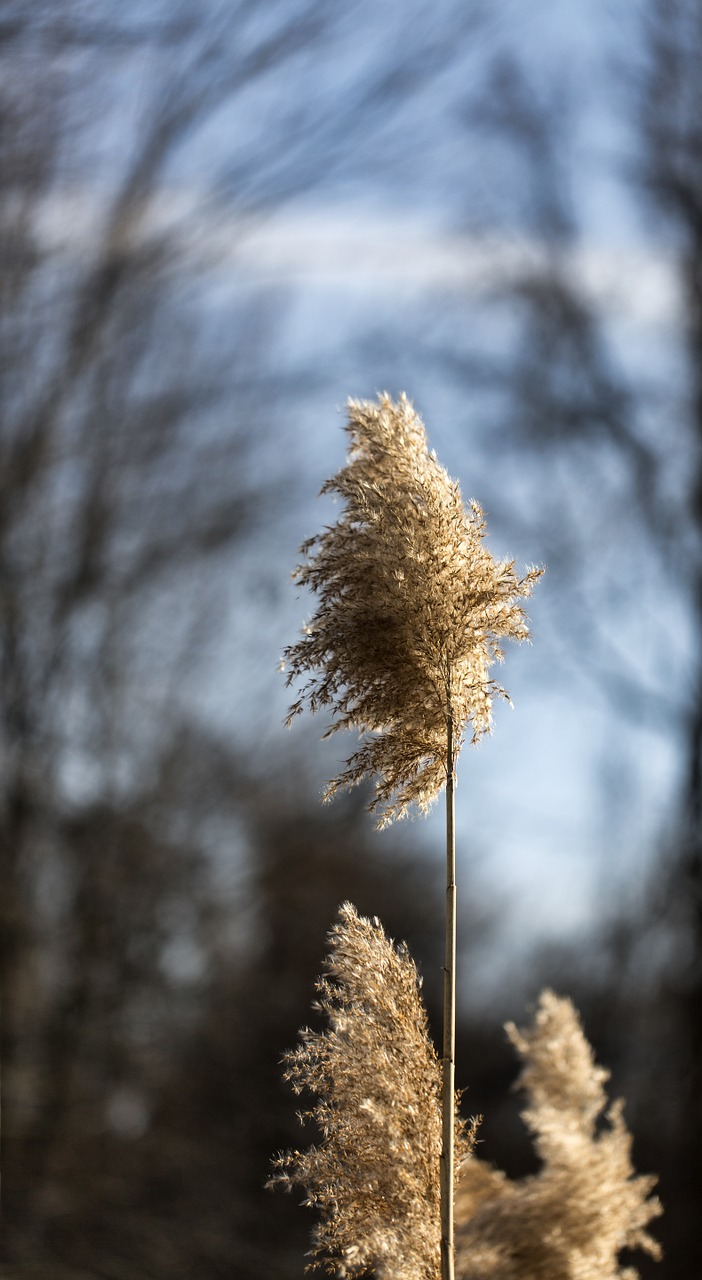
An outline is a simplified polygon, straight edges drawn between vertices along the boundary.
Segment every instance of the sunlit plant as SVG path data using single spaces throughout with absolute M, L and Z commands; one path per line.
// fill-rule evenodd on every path
M 465 506 L 459 488 L 429 450 L 424 425 L 404 394 L 395 403 L 385 394 L 375 402 L 348 402 L 348 463 L 321 490 L 340 496 L 345 506 L 339 520 L 302 546 L 303 559 L 293 577 L 318 595 L 319 604 L 301 639 L 283 654 L 289 685 L 305 680 L 289 713 L 289 722 L 307 705 L 311 711 L 328 710 L 332 718 L 325 737 L 346 728 L 359 731 L 360 743 L 326 793 L 371 779 L 375 786 L 370 808 L 380 814 L 380 826 L 405 815 L 412 804 L 425 812 L 453 776 L 454 763 L 468 731 L 474 743 L 490 729 L 493 697 L 507 695 L 490 674 L 493 664 L 502 660 L 502 640 L 526 640 L 529 626 L 520 601 L 529 595 L 542 570 L 531 567 L 520 577 L 511 560 L 496 561 L 485 546 L 485 516 L 476 501 Z
M 453 1277 L 455 1156 L 454 1152 L 456 903 L 454 796 L 456 758 L 468 733 L 475 743 L 490 729 L 493 697 L 507 696 L 491 675 L 493 664 L 502 659 L 502 640 L 526 640 L 529 627 L 521 602 L 530 593 L 542 570 L 530 567 L 520 577 L 512 560 L 495 560 L 485 546 L 485 520 L 477 502 L 465 507 L 459 488 L 429 450 L 424 425 L 404 394 L 395 402 L 386 393 L 376 401 L 348 402 L 349 455 L 345 467 L 322 488 L 341 497 L 345 506 L 337 522 L 304 544 L 295 580 L 317 593 L 318 605 L 300 640 L 284 652 L 289 684 L 304 681 L 289 716 L 290 721 L 305 708 L 328 711 L 332 718 L 325 737 L 342 729 L 357 730 L 361 740 L 340 774 L 329 783 L 327 798 L 339 788 L 371 779 L 375 790 L 370 806 L 382 826 L 404 815 L 412 805 L 425 812 L 443 788 L 446 796 L 446 928 L 442 1070 L 441 1219 L 441 1269 L 443 1280 Z
M 300 1046 L 286 1055 L 286 1076 L 297 1093 L 311 1092 L 315 1103 L 302 1117 L 316 1120 L 321 1140 L 303 1151 L 289 1151 L 278 1158 L 272 1182 L 305 1189 L 305 1203 L 317 1209 L 311 1263 L 350 1280 L 359 1280 L 371 1271 L 381 1280 L 440 1280 L 439 1157 L 442 1138 L 440 1065 L 430 1040 L 417 972 L 406 948 L 388 940 L 378 921 L 360 918 L 350 904 L 345 904 L 329 936 L 330 948 L 317 1006 L 326 1017 L 323 1031 L 303 1030 Z M 635 1280 L 636 1271 L 619 1265 L 619 1253 L 639 1247 L 655 1258 L 661 1252 L 646 1227 L 662 1211 L 651 1191 L 656 1179 L 635 1175 L 620 1101 L 609 1106 L 604 1088 L 608 1073 L 597 1065 L 571 1002 L 545 991 L 529 1028 L 506 1030 L 525 1064 L 519 1082 L 529 1100 L 523 1114 L 542 1164 L 538 1173 L 514 1181 L 474 1154 L 474 1129 L 453 1116 L 458 1162 L 456 1209 L 456 1270 L 460 1280 Z
M 312 1092 L 316 1102 L 302 1117 L 315 1120 L 322 1140 L 303 1151 L 290 1151 L 278 1158 L 272 1182 L 305 1189 L 305 1203 L 318 1210 L 311 1253 L 316 1262 L 346 1277 L 361 1277 L 372 1268 L 381 1277 L 423 1280 L 437 1273 L 440 1247 L 440 1195 L 438 1169 L 442 1141 L 441 1066 L 429 1034 L 417 971 L 405 946 L 394 947 L 377 920 L 363 919 L 348 902 L 340 909 L 340 919 L 331 929 L 324 977 L 319 981 L 317 1008 L 326 1016 L 324 1031 L 303 1030 L 299 1046 L 285 1056 L 285 1074 L 296 1093 Z M 457 1110 L 453 1118 L 458 1160 L 472 1149 L 472 1130 L 460 1121 Z
M 383 827 L 415 807 L 425 812 L 443 788 L 446 798 L 446 918 L 443 1049 L 440 1061 L 429 1038 L 418 975 L 406 948 L 393 946 L 377 920 L 363 920 L 348 903 L 330 934 L 330 951 L 317 1007 L 327 1018 L 324 1031 L 303 1031 L 301 1044 L 286 1056 L 286 1074 L 296 1092 L 311 1091 L 319 1144 L 279 1156 L 273 1181 L 305 1188 L 306 1202 L 319 1210 L 313 1238 L 313 1262 L 352 1280 L 373 1272 L 382 1280 L 453 1280 L 455 1267 L 461 1280 L 630 1280 L 637 1273 L 618 1264 L 621 1250 L 639 1247 L 657 1257 L 658 1247 L 646 1229 L 661 1207 L 650 1194 L 654 1179 L 634 1175 L 620 1102 L 608 1107 L 603 1085 L 608 1073 L 596 1065 L 571 1003 L 545 992 L 530 1029 L 507 1031 L 525 1063 L 521 1081 L 529 1099 L 524 1115 L 543 1167 L 537 1174 L 515 1182 L 474 1156 L 474 1130 L 460 1121 L 454 1084 L 456 916 L 454 796 L 456 758 L 468 735 L 475 743 L 490 729 L 493 698 L 506 695 L 491 673 L 504 639 L 525 640 L 529 633 L 523 606 L 542 570 L 516 571 L 512 560 L 495 561 L 485 546 L 485 518 L 476 502 L 464 507 L 459 488 L 429 451 L 423 424 L 404 395 L 396 403 L 384 394 L 375 402 L 349 402 L 347 465 L 323 487 L 344 503 L 339 520 L 304 545 L 296 580 L 316 592 L 318 605 L 300 640 L 285 652 L 289 684 L 302 682 L 288 719 L 308 708 L 330 713 L 327 736 L 345 728 L 357 731 L 359 743 L 325 793 L 370 780 L 374 786 L 370 805 Z

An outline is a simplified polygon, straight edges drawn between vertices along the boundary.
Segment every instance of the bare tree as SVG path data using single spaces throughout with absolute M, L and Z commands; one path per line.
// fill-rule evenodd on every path
M 199 640 L 210 633 L 222 585 L 221 554 L 245 545 L 265 502 L 258 451 L 282 402 L 306 370 L 285 377 L 272 365 L 281 291 L 248 288 L 231 266 L 245 259 L 247 235 L 272 209 L 358 167 L 370 136 L 383 135 L 392 154 L 393 126 L 404 102 L 443 68 L 443 33 L 357 61 L 353 75 L 330 76 L 326 55 L 354 19 L 354 11 L 313 0 L 188 0 L 144 6 L 8 1 L 0 19 L 0 368 L 2 372 L 0 451 L 0 878 L 3 1130 L 3 1262 L 32 1280 L 84 1274 L 218 1274 L 236 1248 L 203 1202 L 196 1245 L 166 1221 L 184 1206 L 179 1186 L 159 1199 L 148 1179 L 167 1186 L 179 1161 L 202 1170 L 194 1152 L 200 1123 L 212 1137 L 221 1119 L 214 1094 L 203 1096 L 180 1132 L 174 1120 L 202 1026 L 217 1041 L 230 977 L 240 1015 L 254 1021 L 258 1003 L 250 970 L 221 960 L 226 930 L 202 846 L 213 814 L 228 833 L 240 822 L 248 781 L 239 759 L 180 726 L 187 713 L 180 693 Z M 271 934 L 267 970 L 281 997 L 298 936 L 287 937 L 270 884 L 260 882 L 258 903 Z M 264 1217 L 259 1208 L 239 1239 L 250 1275 L 259 1274 Z M 261 1056 L 235 1045 L 236 1080 L 253 1103 Z M 273 1075 L 282 1044 L 275 1000 L 261 1039 Z M 245 1221 L 251 1182 L 266 1170 L 250 1167 L 231 1183 Z M 285 845 L 278 828 L 251 838 L 259 851 Z M 269 1153 L 269 1133 L 264 1124 L 245 1150 Z M 208 815 L 191 797 L 193 778 L 213 801 Z M 329 889 L 319 930 L 320 941 L 338 901 Z M 474 22 L 473 8 L 460 5 L 461 31 Z M 236 1153 L 217 1147 L 218 1175 Z M 163 1040 L 169 1039 L 175 1063 L 164 1063 Z M 225 285 L 228 305 L 217 310 L 217 291 Z M 297 870 L 304 850 L 286 850 Z M 239 1117 L 226 1134 L 242 1136 Z
M 251 466 L 284 384 L 272 378 L 266 360 L 279 299 L 245 294 L 229 311 L 229 333 L 202 303 L 206 272 L 222 262 L 213 234 L 228 237 L 228 251 L 265 210 L 319 182 L 350 120 L 373 112 L 377 84 L 354 83 L 332 112 L 318 94 L 285 95 L 280 78 L 295 72 L 298 86 L 341 17 L 316 0 L 195 4 L 95 6 L 65 3 L 5 6 L 0 27 L 0 95 L 2 415 L 0 446 L 0 852 L 4 1245 L 6 1259 L 37 1267 L 62 1245 L 54 1230 L 78 1184 L 64 1161 L 88 1161 L 85 1148 L 64 1141 L 80 1110 L 96 1157 L 108 1094 L 130 1083 L 128 1025 L 141 998 L 158 1008 L 169 935 L 188 933 L 181 914 L 190 900 L 194 929 L 209 909 L 201 858 L 157 827 L 164 810 L 175 823 L 180 797 L 168 788 L 164 759 L 183 709 L 178 692 L 219 585 L 215 555 L 244 537 L 264 498 Z M 174 925 L 168 902 L 181 902 Z M 221 130 L 232 139 L 222 154 Z

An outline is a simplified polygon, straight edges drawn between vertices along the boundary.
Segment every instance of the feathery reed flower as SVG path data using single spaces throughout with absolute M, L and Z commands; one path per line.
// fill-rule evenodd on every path
M 329 933 L 330 952 L 325 965 L 327 976 L 318 982 L 318 1007 L 326 1014 L 328 1025 L 322 1032 L 302 1031 L 302 1044 L 286 1055 L 286 1076 L 298 1094 L 307 1088 L 317 1096 L 316 1105 L 301 1118 L 314 1117 L 323 1137 L 320 1145 L 279 1156 L 272 1181 L 305 1188 L 307 1204 L 321 1211 L 313 1236 L 313 1264 L 345 1277 L 364 1276 L 371 1267 L 382 1280 L 438 1280 L 440 1269 L 439 1156 L 441 1145 L 441 1067 L 429 1036 L 416 968 L 405 946 L 394 947 L 377 920 L 360 918 L 350 903 L 341 907 L 339 920 Z M 473 1138 L 453 1110 L 457 1152 L 466 1156 Z
M 329 936 L 331 947 L 317 1005 L 327 1016 L 324 1031 L 302 1030 L 302 1044 L 286 1055 L 286 1076 L 298 1094 L 307 1089 L 316 1096 L 315 1106 L 300 1117 L 315 1120 L 322 1135 L 320 1145 L 279 1155 L 271 1183 L 304 1187 L 307 1205 L 320 1211 L 313 1233 L 312 1264 L 352 1280 L 373 1269 L 379 1280 L 440 1280 L 439 1153 L 442 1139 L 441 1066 L 429 1038 L 417 971 L 405 946 L 394 947 L 377 920 L 363 919 L 347 902 Z M 544 991 L 531 1027 L 520 1031 L 508 1024 L 507 1032 L 525 1062 L 519 1082 L 529 1101 L 523 1113 L 543 1165 L 539 1173 L 515 1181 L 474 1154 L 476 1120 L 468 1127 L 459 1118 L 454 1098 L 453 1121 L 458 1158 L 455 1273 L 458 1280 L 636 1280 L 636 1271 L 618 1266 L 621 1250 L 640 1248 L 657 1258 L 661 1250 L 646 1228 L 662 1209 L 651 1193 L 655 1178 L 635 1175 L 620 1101 L 608 1106 L 604 1086 L 609 1073 L 596 1065 L 572 1002 Z
M 618 1256 L 621 1250 L 639 1248 L 658 1258 L 661 1249 L 645 1228 L 662 1211 L 658 1199 L 649 1195 L 656 1178 L 635 1175 L 630 1160 L 631 1140 L 623 1120 L 621 1100 L 609 1106 L 603 1086 L 610 1073 L 596 1065 L 572 1003 L 547 991 L 542 993 L 532 1028 L 520 1031 L 510 1024 L 506 1031 L 525 1061 L 519 1083 L 527 1092 L 528 1104 L 523 1114 L 542 1162 L 540 1173 L 514 1182 L 476 1159 L 465 1160 L 456 1200 L 456 1271 L 461 1280 L 635 1280 L 636 1270 L 619 1267 Z
M 348 463 L 321 491 L 339 494 L 346 506 L 339 520 L 300 548 L 305 559 L 295 572 L 296 581 L 318 593 L 319 605 L 300 640 L 284 652 L 289 685 L 311 672 L 290 712 L 289 721 L 308 703 L 312 711 L 330 707 L 334 718 L 325 736 L 344 728 L 360 730 L 361 742 L 326 793 L 375 777 L 375 796 L 370 808 L 380 813 L 380 826 L 404 815 L 412 803 L 425 812 L 445 784 L 469 725 L 475 742 L 490 728 L 492 697 L 505 694 L 490 676 L 491 663 L 502 659 L 502 639 L 525 640 L 528 635 L 527 619 L 518 600 L 528 595 L 542 570 L 531 568 L 520 578 L 512 561 L 495 561 L 484 544 L 485 521 L 477 502 L 465 509 L 459 488 L 428 449 L 425 428 L 404 393 L 396 403 L 385 393 L 375 402 L 349 400 L 347 429 L 351 440 Z M 453 750 L 447 752 L 447 722 L 451 719 Z

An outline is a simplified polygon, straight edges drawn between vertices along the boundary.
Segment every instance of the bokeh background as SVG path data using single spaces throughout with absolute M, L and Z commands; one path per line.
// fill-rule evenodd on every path
M 288 697 L 276 666 L 312 607 L 289 582 L 299 543 L 334 515 L 317 490 L 343 460 L 345 399 L 406 390 L 423 416 L 441 462 L 487 510 L 492 551 L 549 566 L 531 604 L 534 645 L 510 652 L 503 676 L 516 708 L 499 707 L 494 737 L 461 757 L 458 802 L 461 981 L 458 1074 L 468 1113 L 484 1112 L 482 1155 L 518 1175 L 534 1165 L 512 1092 L 516 1066 L 501 1029 L 549 985 L 574 998 L 616 1094 L 625 1095 L 637 1168 L 660 1174 L 662 1277 L 693 1280 L 702 1250 L 702 74 L 701 0 L 492 0 L 91 0 L 2 0 L 0 7 L 0 759 L 3 1273 L 10 1280 L 292 1280 L 303 1273 L 310 1212 L 263 1188 L 272 1152 L 302 1141 L 278 1063 L 309 1014 L 326 932 L 345 898 L 411 944 L 435 1017 L 442 951 L 442 817 L 375 833 L 358 794 L 322 808 L 318 799 L 344 744 L 317 742 L 324 723 L 281 729 Z

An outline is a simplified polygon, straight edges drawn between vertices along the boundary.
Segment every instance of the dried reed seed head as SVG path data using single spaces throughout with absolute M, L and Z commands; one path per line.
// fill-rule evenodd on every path
M 376 920 L 363 919 L 346 903 L 330 935 L 331 950 L 319 989 L 319 1006 L 328 1020 L 324 1032 L 304 1031 L 301 1046 L 286 1056 L 286 1075 L 298 1093 L 311 1090 L 316 1102 L 307 1115 L 315 1119 L 322 1135 L 319 1145 L 280 1156 L 272 1181 L 305 1189 L 306 1203 L 319 1211 L 313 1235 L 312 1264 L 352 1279 L 373 1271 L 382 1280 L 440 1280 L 439 1154 L 441 1147 L 441 1068 L 429 1037 L 416 969 L 405 947 L 394 947 Z M 622 1250 L 640 1248 L 657 1258 L 661 1250 L 646 1229 L 662 1209 L 651 1193 L 655 1179 L 636 1175 L 631 1164 L 630 1141 L 619 1102 L 608 1107 L 603 1086 L 608 1073 L 596 1065 L 572 1004 L 547 991 L 542 996 L 531 1028 L 507 1031 L 525 1061 L 520 1081 L 528 1096 L 525 1117 L 542 1163 L 540 1173 L 513 1181 L 471 1153 L 474 1133 L 455 1116 L 458 1178 L 456 1198 L 456 1280 L 636 1280 L 636 1271 L 618 1265 Z
M 308 677 L 290 711 L 289 722 L 307 703 L 311 711 L 330 708 L 333 720 L 327 734 L 349 727 L 360 732 L 361 743 L 329 786 L 327 795 L 373 776 L 376 794 L 370 808 L 381 812 L 380 826 L 404 815 L 413 803 L 425 812 L 447 781 L 447 719 L 452 718 L 456 753 L 469 727 L 474 742 L 490 729 L 493 696 L 506 695 L 490 676 L 491 664 L 502 659 L 501 640 L 528 638 L 527 618 L 519 601 L 529 595 L 542 570 L 530 567 L 521 578 L 510 561 L 495 561 L 484 544 L 485 521 L 477 502 L 465 507 L 458 487 L 428 449 L 424 425 L 404 394 L 395 403 L 386 393 L 374 402 L 349 400 L 347 432 L 351 438 L 347 465 L 323 487 L 344 499 L 344 511 L 337 522 L 306 543 L 294 578 L 317 593 L 319 604 L 301 639 L 284 652 L 289 684 Z
M 441 1147 L 441 1068 L 428 1033 L 417 971 L 405 946 L 394 947 L 377 920 L 363 919 L 347 902 L 329 936 L 330 952 L 325 967 L 326 975 L 318 985 L 318 1004 L 328 1020 L 324 1032 L 304 1031 L 301 1045 L 286 1056 L 286 1075 L 297 1093 L 310 1089 L 317 1100 L 308 1115 L 315 1119 L 323 1137 L 319 1145 L 279 1157 L 273 1181 L 306 1189 L 306 1203 L 320 1212 L 313 1234 L 312 1264 L 347 1277 L 365 1276 L 370 1268 L 383 1280 L 440 1280 L 439 1158 Z M 456 1143 L 459 1159 L 467 1154 L 473 1137 L 456 1116 Z
M 634 1268 L 619 1268 L 619 1255 L 623 1250 L 639 1248 L 657 1258 L 661 1249 L 645 1228 L 662 1210 L 651 1191 L 656 1179 L 635 1175 L 630 1158 L 631 1141 L 622 1117 L 621 1102 L 609 1105 L 603 1086 L 609 1074 L 597 1065 L 572 1003 L 547 991 L 542 994 L 532 1026 L 519 1032 L 512 1024 L 506 1030 L 525 1061 L 519 1083 L 529 1098 L 523 1116 L 532 1134 L 543 1166 L 538 1174 L 514 1182 L 474 1160 L 466 1161 L 456 1203 L 456 1274 L 459 1280 L 610 1280 L 636 1280 Z

